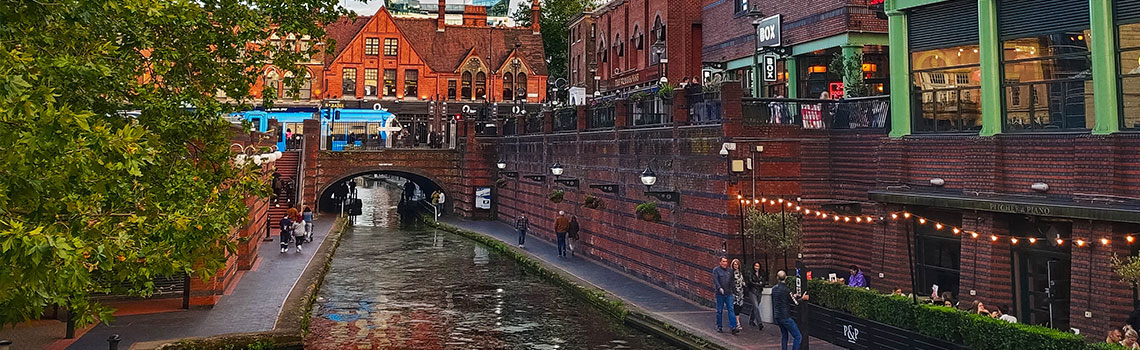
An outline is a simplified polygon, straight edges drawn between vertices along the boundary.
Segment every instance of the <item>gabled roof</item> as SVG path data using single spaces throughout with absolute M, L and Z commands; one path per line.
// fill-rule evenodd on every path
M 331 55 L 326 55 L 325 63 L 329 64 L 339 56 L 352 41 L 353 39 L 370 20 L 372 16 L 359 16 L 352 18 L 346 17 L 342 17 L 335 22 L 326 25 L 325 28 L 328 38 L 335 40 L 335 48 Z
M 394 17 L 393 20 L 415 50 L 432 70 L 439 72 L 455 72 L 470 50 L 484 60 L 490 57 L 492 62 L 487 62 L 488 67 L 500 67 L 514 48 L 519 43 L 519 55 L 536 75 L 547 75 L 547 69 L 541 34 L 534 34 L 530 28 L 481 27 L 448 25 L 443 32 L 438 32 L 436 19 L 407 18 Z

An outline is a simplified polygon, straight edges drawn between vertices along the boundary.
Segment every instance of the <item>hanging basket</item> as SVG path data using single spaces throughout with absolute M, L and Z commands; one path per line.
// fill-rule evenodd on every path
M 637 206 L 635 210 L 639 219 L 650 222 L 657 222 L 661 220 L 661 215 L 658 210 L 655 202 L 643 202 Z
M 548 196 L 548 200 L 549 200 L 554 203 L 561 203 L 564 199 L 564 191 L 560 190 L 553 190 Z

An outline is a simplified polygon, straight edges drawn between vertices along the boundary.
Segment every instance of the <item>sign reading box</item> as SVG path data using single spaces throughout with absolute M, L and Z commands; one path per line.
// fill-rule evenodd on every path
M 756 26 L 756 33 L 757 47 L 772 47 L 781 45 L 781 28 L 782 24 L 780 15 L 775 15 L 766 18 L 757 20 L 752 23 Z

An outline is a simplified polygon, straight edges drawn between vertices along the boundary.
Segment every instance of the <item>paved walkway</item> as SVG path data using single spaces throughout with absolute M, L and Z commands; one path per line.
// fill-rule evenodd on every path
M 642 281 L 637 278 L 605 266 L 596 261 L 578 256 L 567 258 L 558 258 L 556 246 L 551 242 L 528 236 L 525 250 L 533 257 L 606 291 L 646 311 L 648 315 L 671 324 L 700 337 L 731 349 L 780 349 L 780 335 L 778 326 L 767 324 L 762 332 L 752 328 L 745 328 L 740 335 L 734 336 L 728 333 L 715 333 L 715 310 L 692 302 L 680 296 Z M 441 221 L 461 228 L 490 236 L 513 245 L 517 244 L 517 232 L 507 224 L 490 221 L 470 221 L 453 217 L 444 217 Z M 811 349 L 842 349 L 819 339 L 811 338 Z
M 261 260 L 253 270 L 246 271 L 231 294 L 223 296 L 210 310 L 188 310 L 164 313 L 117 317 L 111 324 L 98 324 L 66 349 L 107 349 L 107 338 L 113 334 L 119 334 L 122 338 L 119 349 L 128 349 L 132 343 L 189 337 L 208 336 L 233 333 L 266 331 L 274 329 L 282 305 L 301 275 L 313 258 L 313 254 L 326 238 L 335 220 L 334 215 L 324 215 L 315 219 L 313 242 L 305 245 L 303 253 L 297 253 L 293 246 L 289 253 L 281 254 L 276 229 L 273 241 L 263 241 L 259 251 Z

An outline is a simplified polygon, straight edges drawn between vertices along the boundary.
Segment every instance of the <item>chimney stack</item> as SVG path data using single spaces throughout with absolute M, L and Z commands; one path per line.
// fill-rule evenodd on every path
M 533 34 L 540 34 L 540 11 L 539 0 L 533 0 L 532 5 L 532 24 L 531 26 L 533 30 Z
M 439 0 L 438 5 L 437 28 L 437 32 L 443 32 L 445 29 L 445 22 L 446 4 L 446 0 Z
M 487 25 L 487 18 L 486 7 L 482 6 L 466 5 L 463 14 L 463 26 L 486 27 Z

